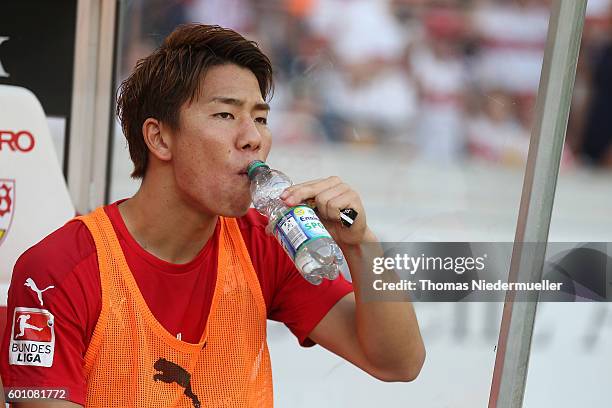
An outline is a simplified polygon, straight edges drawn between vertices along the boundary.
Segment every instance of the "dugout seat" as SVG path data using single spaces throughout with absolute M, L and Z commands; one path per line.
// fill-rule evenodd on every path
M 6 297 L 14 264 L 20 254 L 74 216 L 75 212 L 54 148 L 43 108 L 34 94 L 25 88 L 0 84 L 0 308 L 0 334 L 6 325 Z

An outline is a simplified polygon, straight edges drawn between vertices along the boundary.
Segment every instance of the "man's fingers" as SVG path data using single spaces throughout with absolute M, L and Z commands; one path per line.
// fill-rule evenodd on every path
M 351 188 L 347 185 L 343 183 L 324 191 L 315 198 L 315 200 L 319 213 L 323 218 L 331 220 L 338 220 L 340 209 L 336 208 L 336 205 L 342 205 L 340 203 L 350 200 L 350 196 Z
M 284 191 L 283 195 L 287 194 L 287 195 L 294 191 L 298 188 L 305 186 L 307 186 L 322 182 L 323 181 L 327 179 L 314 179 L 316 180 L 312 180 L 294 185 L 293 185 L 289 187 Z
M 311 198 L 316 198 L 321 193 L 342 183 L 341 179 L 337 176 L 333 176 L 328 178 L 299 184 L 290 187 L 285 190 L 281 196 L 285 203 L 291 206 L 294 206 L 304 202 Z
M 353 190 L 338 177 L 334 176 L 325 179 L 321 179 L 299 184 L 286 189 L 281 196 L 285 203 L 290 206 L 298 205 L 302 203 L 312 207 L 316 207 L 319 217 L 323 220 L 338 222 L 345 226 L 352 226 L 355 221 L 360 222 L 363 218 L 357 221 L 357 216 L 361 210 L 361 202 L 358 194 Z M 346 210 L 345 218 L 343 222 L 341 212 L 342 210 Z
M 327 209 L 330 219 L 340 222 L 345 226 L 351 226 L 356 219 L 358 212 L 352 207 L 362 208 L 357 193 L 352 190 L 330 200 L 327 204 Z M 347 216 L 349 218 L 343 222 L 341 212 L 348 209 L 350 209 Z
M 326 219 L 337 219 L 338 215 L 333 212 L 333 208 L 330 207 L 330 202 L 346 194 L 351 191 L 350 187 L 344 183 L 340 183 L 339 185 L 335 186 L 324 191 L 317 195 L 314 200 L 316 205 L 317 210 L 322 217 Z

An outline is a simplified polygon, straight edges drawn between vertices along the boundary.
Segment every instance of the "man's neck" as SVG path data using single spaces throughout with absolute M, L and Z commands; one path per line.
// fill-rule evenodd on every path
M 168 193 L 168 189 L 157 189 L 144 181 L 141 187 L 133 197 L 119 204 L 119 211 L 129 232 L 134 238 L 146 251 L 167 262 L 179 264 L 188 262 L 195 258 L 214 232 L 218 217 L 203 213 L 190 206 L 178 197 Z

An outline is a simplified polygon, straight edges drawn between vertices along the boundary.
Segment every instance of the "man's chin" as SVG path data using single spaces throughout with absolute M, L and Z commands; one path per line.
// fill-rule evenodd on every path
M 227 212 L 223 214 L 219 214 L 225 217 L 229 217 L 234 218 L 242 217 L 246 215 L 250 207 L 250 203 L 247 204 L 242 206 L 235 205 L 237 206 L 232 206 L 232 208 L 228 208 Z

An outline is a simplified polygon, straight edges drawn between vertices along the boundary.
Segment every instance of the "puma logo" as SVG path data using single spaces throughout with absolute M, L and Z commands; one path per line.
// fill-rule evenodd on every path
M 27 278 L 24 284 L 24 286 L 28 287 L 37 294 L 37 296 L 41 306 L 44 306 L 43 298 L 42 297 L 42 293 L 50 289 L 53 289 L 54 287 L 53 285 L 49 286 L 42 290 L 38 288 L 36 284 L 32 278 Z
M 176 383 L 181 387 L 185 389 L 184 394 L 191 399 L 195 408 L 201 408 L 201 404 L 197 396 L 193 393 L 190 382 L 191 376 L 187 371 L 180 366 L 163 358 L 159 358 L 154 364 L 154 369 L 161 372 L 153 375 L 154 381 L 161 381 L 169 384 Z

